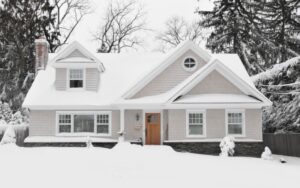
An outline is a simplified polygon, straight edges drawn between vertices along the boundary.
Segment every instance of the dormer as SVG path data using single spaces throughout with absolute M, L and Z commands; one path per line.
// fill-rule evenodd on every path
M 50 61 L 51 66 L 55 68 L 56 72 L 55 81 L 55 87 L 57 90 L 80 91 L 97 91 L 99 87 L 100 80 L 100 76 L 101 72 L 104 72 L 104 67 L 102 63 L 91 53 L 79 43 L 75 41 L 70 44 L 64 49 L 58 53 L 56 57 Z

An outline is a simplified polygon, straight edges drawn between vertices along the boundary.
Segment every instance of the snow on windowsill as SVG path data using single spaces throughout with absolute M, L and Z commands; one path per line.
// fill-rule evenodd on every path
M 102 138 L 90 136 L 91 137 L 87 136 L 29 136 L 31 137 L 27 137 L 24 141 L 26 143 L 84 143 L 88 141 L 90 141 L 93 143 L 104 143 L 117 142 L 117 139 L 106 138 Z

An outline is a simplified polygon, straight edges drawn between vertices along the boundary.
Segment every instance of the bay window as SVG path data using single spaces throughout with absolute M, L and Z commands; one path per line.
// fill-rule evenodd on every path
M 79 134 L 84 133 L 91 134 L 106 135 L 110 135 L 111 117 L 109 116 L 111 116 L 110 112 L 59 112 L 57 118 L 58 116 L 58 133 L 61 134 Z

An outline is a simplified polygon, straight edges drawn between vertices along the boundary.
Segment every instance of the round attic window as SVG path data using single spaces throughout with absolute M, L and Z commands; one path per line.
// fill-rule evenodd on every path
M 186 57 L 183 63 L 183 66 L 185 70 L 190 71 L 192 71 L 196 69 L 197 65 L 197 63 L 194 58 L 188 57 L 187 59 Z

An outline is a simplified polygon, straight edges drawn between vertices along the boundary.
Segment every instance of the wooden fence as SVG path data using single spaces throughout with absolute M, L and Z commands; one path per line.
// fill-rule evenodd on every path
M 272 153 L 282 155 L 293 156 L 300 157 L 300 134 L 292 134 L 294 133 L 288 134 L 270 134 L 268 133 L 263 135 L 263 140 L 265 145 L 269 147 L 271 149 Z

